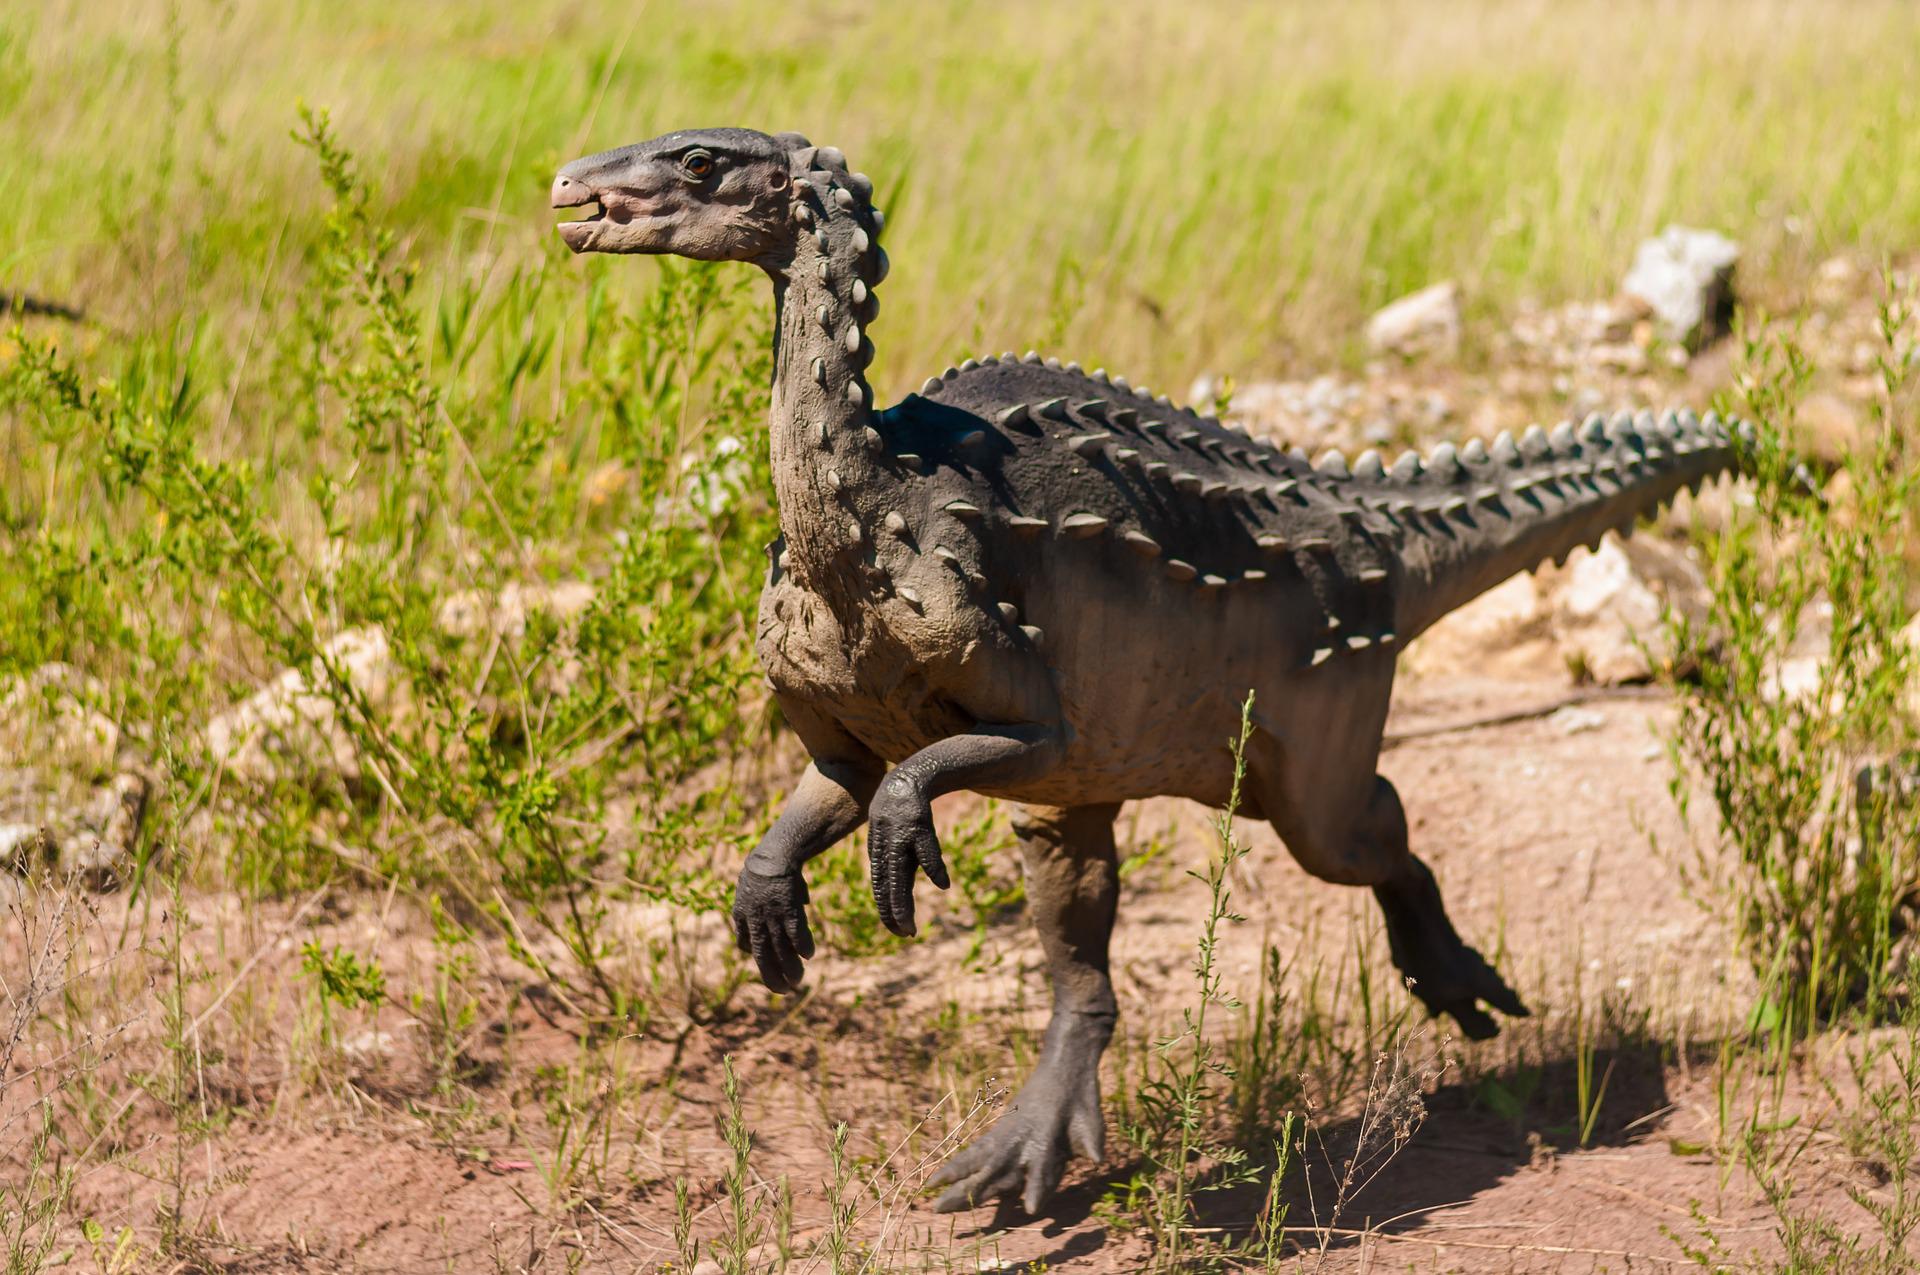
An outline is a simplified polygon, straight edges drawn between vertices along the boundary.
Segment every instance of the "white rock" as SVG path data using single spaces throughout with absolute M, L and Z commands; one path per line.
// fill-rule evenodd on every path
M 1813 284 L 1813 295 L 1816 303 L 1829 308 L 1838 308 L 1856 299 L 1868 291 L 1868 272 L 1860 260 L 1851 255 L 1841 254 L 1827 259 L 1816 269 Z
M 1811 698 L 1823 687 L 1823 658 L 1819 655 L 1799 654 L 1789 656 L 1780 661 L 1777 667 L 1768 671 L 1762 683 L 1762 692 L 1769 701 L 1799 701 Z
M 363 1064 L 390 1057 L 394 1050 L 394 1037 L 389 1032 L 368 1028 L 347 1037 L 341 1044 L 342 1053 L 350 1060 Z
M 1716 333 L 1729 315 L 1733 299 L 1732 277 L 1739 255 L 1739 245 L 1719 233 L 1669 225 L 1659 236 L 1642 241 L 1621 286 L 1622 293 L 1645 302 L 1652 309 L 1663 335 L 1671 340 L 1694 343 Z
M 1450 353 L 1457 348 L 1462 328 L 1460 288 L 1455 281 L 1447 280 L 1398 299 L 1375 313 L 1368 322 L 1366 332 L 1368 342 L 1374 349 L 1407 355 L 1430 352 Z
M 17 873 L 28 873 L 40 864 L 50 861 L 57 849 L 44 827 L 36 824 L 0 824 L 0 869 Z
M 1547 722 L 1564 735 L 1573 735 L 1598 729 L 1605 725 L 1605 715 L 1594 709 L 1569 704 L 1550 715 Z
M 272 782 L 293 769 L 334 772 L 350 779 L 359 778 L 360 768 L 353 739 L 339 720 L 332 700 L 313 689 L 327 680 L 317 657 L 310 669 L 287 668 L 254 695 L 210 720 L 204 737 L 212 758 L 236 778 L 264 784 Z M 394 662 L 384 631 L 375 626 L 344 631 L 325 644 L 327 659 L 376 712 L 391 706 L 394 696 Z
M 1669 651 L 1663 610 L 1668 601 L 1691 616 L 1701 615 L 1705 586 L 1699 569 L 1683 551 L 1649 536 L 1623 545 L 1610 536 L 1596 554 L 1577 550 L 1563 571 L 1544 566 L 1537 576 L 1517 575 L 1439 621 L 1409 648 L 1406 667 L 1415 675 L 1442 671 L 1563 680 L 1571 668 L 1580 668 L 1595 682 L 1610 684 L 1645 680 L 1653 672 L 1647 655 L 1664 662 Z
M 1552 626 L 1556 641 L 1569 661 L 1580 664 L 1594 681 L 1607 685 L 1645 680 L 1653 673 L 1652 661 L 1664 661 L 1670 648 L 1663 616 L 1668 598 L 1685 607 L 1704 594 L 1704 578 L 1686 554 L 1650 537 L 1634 543 L 1630 550 L 1610 535 L 1595 552 L 1574 555 L 1552 595 Z
M 1861 408 L 1842 396 L 1829 392 L 1821 391 L 1808 394 L 1802 399 L 1794 416 L 1794 434 L 1806 454 L 1829 465 L 1838 466 L 1856 451 L 1863 450 L 1870 443 L 1870 436 L 1863 423 Z
M 536 613 L 548 614 L 563 624 L 578 617 L 594 601 L 595 588 L 585 581 L 573 580 L 554 583 L 509 584 L 495 596 L 479 591 L 466 591 L 448 596 L 439 608 L 435 619 L 442 631 L 452 636 L 468 638 L 497 634 L 508 639 L 523 637 L 529 617 Z
M 120 742 L 119 725 L 92 705 L 105 699 L 100 684 L 70 665 L 49 662 L 28 674 L 0 683 L 0 750 L 15 758 L 46 763 L 91 775 L 110 774 Z
M 1522 572 L 1440 619 L 1410 645 L 1403 662 L 1412 675 L 1456 673 L 1553 678 L 1564 674 L 1564 666 L 1550 640 L 1549 614 L 1532 577 Z

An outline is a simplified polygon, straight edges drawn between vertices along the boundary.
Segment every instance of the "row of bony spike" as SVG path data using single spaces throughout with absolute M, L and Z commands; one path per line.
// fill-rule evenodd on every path
M 1415 452 L 1404 453 L 1389 469 L 1375 450 L 1364 451 L 1349 470 L 1345 457 L 1337 448 L 1324 453 L 1314 465 L 1317 471 L 1332 477 L 1374 481 L 1413 482 L 1428 474 L 1449 482 L 1473 468 L 1489 465 L 1517 468 L 1532 463 L 1576 458 L 1621 447 L 1643 455 L 1651 444 L 1681 457 L 1705 448 L 1727 446 L 1734 432 L 1711 412 L 1702 421 L 1689 411 L 1669 412 L 1658 418 L 1648 410 L 1637 415 L 1622 410 L 1610 419 L 1595 412 L 1577 427 L 1569 420 L 1549 431 L 1531 425 L 1517 441 L 1509 431 L 1501 431 L 1490 447 L 1475 438 L 1457 449 L 1451 442 L 1436 445 L 1424 461 Z M 1744 440 L 1751 438 L 1751 426 L 1742 423 L 1738 428 Z
M 1435 446 L 1424 461 L 1415 452 L 1404 453 L 1390 468 L 1375 449 L 1367 449 L 1349 466 L 1342 451 L 1330 448 L 1312 466 L 1326 477 L 1378 481 L 1411 482 L 1431 473 L 1446 482 L 1461 476 L 1468 468 L 1491 463 L 1511 467 L 1553 459 L 1575 459 L 1592 449 L 1665 443 L 1674 454 L 1684 456 L 1702 448 L 1728 445 L 1734 432 L 1711 411 L 1703 420 L 1689 410 L 1669 411 L 1660 417 L 1646 409 L 1637 414 L 1621 410 L 1610 419 L 1596 411 L 1577 426 L 1568 420 L 1548 431 L 1537 425 L 1529 426 L 1517 441 L 1509 431 L 1502 431 L 1490 446 L 1475 438 L 1459 448 L 1444 442 Z M 1021 363 L 1088 377 L 1115 390 L 1172 409 L 1171 399 L 1098 369 L 1088 374 L 1077 364 L 1029 352 L 1016 356 L 1012 351 L 968 360 L 926 380 L 919 393 L 930 396 L 956 376 L 984 365 Z M 1216 425 L 1251 443 L 1255 441 L 1245 429 L 1203 416 L 1207 423 Z M 1743 439 L 1751 440 L 1751 425 L 1738 425 Z M 1025 404 L 1007 410 L 1016 415 Z

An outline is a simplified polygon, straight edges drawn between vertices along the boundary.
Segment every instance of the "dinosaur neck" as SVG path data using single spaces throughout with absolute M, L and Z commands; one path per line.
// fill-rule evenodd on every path
M 777 314 L 770 424 L 772 470 L 791 572 L 806 584 L 823 585 L 840 574 L 831 569 L 836 560 L 858 551 L 865 534 L 857 534 L 847 500 L 874 467 L 869 445 L 872 395 L 864 374 L 874 350 L 864 331 L 879 309 L 873 290 L 887 272 L 886 255 L 876 242 L 883 218 L 870 204 L 871 183 L 861 174 L 849 174 L 838 150 L 805 148 L 794 155 L 792 216 L 794 236 L 791 259 L 773 272 Z

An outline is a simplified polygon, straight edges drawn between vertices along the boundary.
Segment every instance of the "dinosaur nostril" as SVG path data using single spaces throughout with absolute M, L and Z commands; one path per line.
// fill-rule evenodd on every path
M 592 201 L 591 191 L 585 184 L 576 182 L 563 174 L 557 174 L 551 186 L 551 202 L 554 207 L 570 207 Z

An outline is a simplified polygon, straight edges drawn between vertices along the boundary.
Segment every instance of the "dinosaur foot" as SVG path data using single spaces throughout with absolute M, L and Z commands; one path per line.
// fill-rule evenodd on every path
M 1481 1001 L 1506 1015 L 1526 1017 L 1531 1012 L 1480 953 L 1461 939 L 1446 914 L 1438 886 L 1426 865 L 1413 858 L 1411 870 L 1400 880 L 1374 888 L 1385 916 L 1392 962 L 1411 981 L 1411 990 L 1432 1015 L 1451 1015 L 1468 1039 L 1488 1039 L 1499 1033 L 1496 1021 L 1480 1008 Z
M 1104 1124 L 1099 1102 L 1096 1050 L 1083 1067 L 1068 1066 L 1064 1057 L 1054 1064 L 1045 1059 L 999 1120 L 986 1133 L 948 1160 L 932 1180 L 932 1185 L 948 1187 L 933 1205 L 941 1213 L 970 1209 L 998 1197 L 1018 1194 L 1026 1213 L 1036 1216 L 1057 1187 L 1070 1153 L 1098 1162 L 1104 1155 Z

